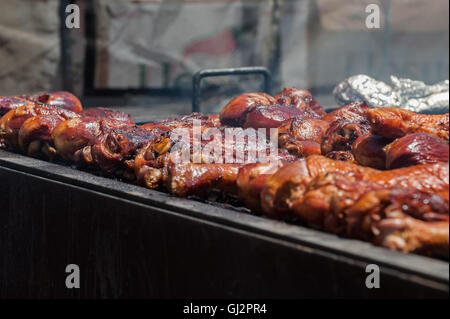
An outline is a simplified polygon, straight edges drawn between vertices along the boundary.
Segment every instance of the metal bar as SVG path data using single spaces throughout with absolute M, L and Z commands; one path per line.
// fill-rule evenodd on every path
M 62 83 L 61 89 L 71 91 L 72 89 L 71 77 L 70 75 L 71 69 L 70 46 L 70 41 L 68 33 L 69 32 L 65 24 L 66 15 L 65 8 L 72 2 L 69 0 L 61 0 L 59 8 L 60 22 L 60 57 L 61 61 L 60 64 L 60 68 Z
M 210 69 L 202 70 L 193 75 L 193 97 L 192 108 L 193 112 L 200 112 L 201 94 L 201 83 L 202 79 L 209 77 L 229 76 L 246 75 L 254 74 L 257 75 L 264 75 L 264 92 L 270 94 L 271 90 L 272 80 L 272 75 L 270 71 L 265 67 L 244 67 L 240 68 L 216 69 Z
M 84 75 L 84 95 L 94 95 L 95 89 L 95 80 L 96 58 L 96 50 L 97 52 L 96 43 L 96 24 L 95 5 L 93 1 L 85 1 L 85 20 L 86 28 L 85 26 L 86 47 L 85 52 Z
M 384 4 L 385 23 L 384 42 L 384 47 L 383 51 L 384 59 L 384 66 L 383 71 L 388 71 L 384 74 L 381 75 L 384 76 L 382 77 L 390 75 L 392 71 L 391 64 L 391 43 L 390 45 L 391 39 L 391 35 L 390 14 L 391 10 L 390 5 L 391 7 L 390 1 L 385 1 Z
M 269 67 L 274 79 L 274 85 L 278 90 L 281 83 L 280 75 L 281 63 L 281 57 L 282 55 L 281 50 L 282 44 L 281 25 L 282 5 L 279 0 L 273 0 L 271 16 L 272 20 L 272 28 L 271 32 L 272 38 L 272 43 L 270 56 Z

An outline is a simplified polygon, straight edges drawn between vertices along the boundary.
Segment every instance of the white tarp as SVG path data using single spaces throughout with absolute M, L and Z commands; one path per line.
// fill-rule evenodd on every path
M 270 24 L 270 1 L 147 1 L 136 3 L 121 1 L 100 0 L 97 8 L 100 34 L 98 50 L 96 88 L 112 87 L 117 88 L 137 87 L 169 88 L 190 85 L 192 74 L 200 69 L 247 66 L 264 64 L 268 58 L 271 38 L 268 27 L 264 28 L 264 24 Z M 245 9 L 254 11 L 261 27 L 246 25 L 244 13 Z
M 48 90 L 58 86 L 58 71 L 60 60 L 59 19 L 57 13 L 59 4 L 58 0 L 39 1 L 33 0 L 24 1 L 18 0 L 1 1 L 0 16 L 0 95 L 11 95 Z

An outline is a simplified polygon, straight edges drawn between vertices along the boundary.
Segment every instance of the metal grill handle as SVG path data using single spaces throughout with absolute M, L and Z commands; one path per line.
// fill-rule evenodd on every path
M 229 76 L 244 75 L 251 75 L 251 74 L 264 76 L 264 92 L 270 94 L 271 90 L 272 80 L 272 76 L 270 71 L 265 67 L 243 67 L 239 68 L 217 69 L 208 69 L 202 70 L 196 73 L 193 77 L 193 89 L 192 112 L 200 112 L 201 94 L 201 83 L 202 79 L 209 77 Z

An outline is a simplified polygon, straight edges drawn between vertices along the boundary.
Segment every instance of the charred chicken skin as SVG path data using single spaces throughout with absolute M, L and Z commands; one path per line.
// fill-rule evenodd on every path
M 202 141 L 200 146 L 204 146 L 211 141 L 200 138 L 211 128 L 223 130 L 218 116 L 209 116 L 198 113 L 193 114 L 174 119 L 170 119 L 160 122 L 146 124 L 140 127 L 154 132 L 159 131 L 159 136 L 148 141 L 139 151 L 134 159 L 135 173 L 138 183 L 152 189 L 162 187 L 163 177 L 162 169 L 167 172 L 165 168 L 168 164 L 169 157 L 165 156 L 172 151 L 175 145 L 180 148 L 184 148 L 193 151 L 193 139 L 195 137 Z M 187 130 L 190 137 L 188 141 L 178 140 L 177 130 Z M 194 130 L 194 121 L 201 125 L 198 132 Z M 200 157 L 200 161 L 204 160 Z
M 43 93 L 32 96 L 28 98 L 33 101 L 37 101 L 46 105 L 58 107 L 73 111 L 74 112 L 81 112 L 83 108 L 81 103 L 79 99 L 71 93 L 63 91 L 58 92 L 48 93 Z
M 53 160 L 56 156 L 57 152 L 53 145 L 52 134 L 54 130 L 58 125 L 66 120 L 62 117 L 58 115 L 39 115 L 30 118 L 25 121 L 20 129 L 18 137 L 19 145 L 23 153 L 31 157 L 41 157 L 45 159 Z
M 290 105 L 300 110 L 305 111 L 311 111 L 315 113 L 318 117 L 322 117 L 326 115 L 326 113 L 322 106 L 317 102 L 309 91 L 293 88 L 288 88 L 283 90 L 280 94 L 275 96 L 277 103 L 281 105 Z
M 290 105 L 276 105 L 264 106 L 257 106 L 250 112 L 247 115 L 245 123 L 243 124 L 243 128 L 255 128 L 253 129 L 263 128 L 267 129 L 280 127 L 284 123 L 288 121 L 297 117 L 306 118 L 319 118 L 317 114 L 310 109 L 302 110 Z
M 291 209 L 302 221 L 336 234 L 369 241 L 381 246 L 405 252 L 412 252 L 438 256 L 448 259 L 448 237 L 449 225 L 448 212 L 449 206 L 448 199 L 438 195 L 399 187 L 385 187 L 381 184 L 360 178 L 357 174 L 328 173 L 318 175 L 305 188 L 302 198 L 291 203 Z
M 176 129 L 188 128 L 192 129 L 195 119 L 204 128 L 212 127 L 220 124 L 218 116 L 209 116 L 197 113 L 156 123 L 149 123 L 138 127 L 131 122 L 125 117 L 107 113 L 108 116 L 113 117 L 114 121 L 121 120 L 124 124 L 115 126 L 104 120 L 97 123 L 94 130 L 87 130 L 87 136 L 90 137 L 79 142 L 83 146 L 80 148 L 79 143 L 75 144 L 76 151 L 75 158 L 79 165 L 89 165 L 98 169 L 105 175 L 116 176 L 129 180 L 134 180 L 135 162 L 136 157 L 144 146 L 156 144 L 165 144 L 169 132 Z M 70 149 L 70 153 L 73 153 L 73 149 Z
M 262 214 L 261 199 L 261 194 L 269 177 L 277 171 L 281 167 L 287 164 L 295 161 L 295 159 L 286 158 L 278 160 L 278 163 L 267 163 L 251 164 L 241 167 L 236 181 L 239 192 L 240 199 L 244 202 L 246 207 L 256 214 Z
M 386 188 L 393 187 L 400 187 L 416 191 L 425 192 L 432 194 L 437 194 L 444 197 L 448 197 L 449 191 L 449 169 L 447 163 L 441 163 L 420 165 L 393 170 L 381 171 L 351 163 L 332 160 L 322 156 L 313 155 L 288 165 L 284 166 L 268 178 L 264 189 L 261 195 L 262 207 L 265 213 L 269 216 L 275 218 L 285 218 L 296 213 L 291 209 L 294 202 L 302 201 L 304 197 L 304 192 L 313 179 L 320 175 L 331 173 L 348 173 L 357 174 L 360 180 L 374 183 L 382 186 Z
M 139 183 L 149 188 L 165 187 L 170 192 L 182 196 L 200 192 L 200 190 L 214 188 L 226 193 L 236 193 L 236 180 L 239 169 L 249 163 L 255 163 L 266 160 L 274 163 L 280 159 L 293 161 L 296 157 L 283 152 L 276 154 L 271 154 L 272 149 L 266 140 L 261 144 L 256 145 L 248 142 L 249 137 L 244 129 L 236 129 L 231 139 L 227 134 L 224 127 L 213 128 L 205 127 L 199 132 L 189 129 L 190 140 L 177 140 L 177 135 L 173 136 L 169 133 L 157 138 L 143 148 L 135 158 L 135 173 Z M 214 179 L 207 171 L 209 167 L 214 174 Z M 183 171 L 189 172 L 188 176 L 181 176 Z M 180 185 L 184 185 L 185 190 L 180 190 Z M 205 179 L 211 179 L 208 185 Z M 194 139 L 200 135 L 202 139 Z M 233 187 L 229 186 L 232 179 Z M 219 169 L 223 164 L 224 170 Z M 187 158 L 185 152 L 187 149 Z
M 44 93 L 28 96 L 12 96 L 8 97 L 0 96 L 0 116 L 2 116 L 11 110 L 28 104 L 43 104 L 51 106 L 58 107 L 69 110 L 75 112 L 79 112 L 83 109 L 81 103 L 77 97 L 72 94 L 68 92 L 55 92 L 53 93 Z
M 245 94 L 238 97 L 229 102 L 221 112 L 220 115 L 220 120 L 222 124 L 227 126 L 242 127 L 246 120 L 247 115 L 257 106 L 268 106 L 276 104 L 276 100 L 271 96 L 267 94 L 263 93 L 251 93 L 249 94 Z
M 358 164 L 379 169 L 392 169 L 430 163 L 445 162 L 449 162 L 449 146 L 448 141 L 439 139 L 434 136 L 427 133 L 414 133 L 394 140 L 380 136 L 374 135 L 368 135 L 358 138 L 353 145 L 352 152 Z
M 300 157 L 305 157 L 311 155 L 321 155 L 321 142 L 329 126 L 329 123 L 320 119 L 298 117 L 285 123 L 279 127 L 278 134 L 278 139 L 279 147 L 286 150 L 290 153 Z
M 370 120 L 371 130 L 373 134 L 383 136 L 389 138 L 398 138 L 409 134 L 418 133 L 426 133 L 448 141 L 449 139 L 449 114 L 439 115 L 429 115 L 417 114 L 408 110 L 392 108 L 376 108 L 367 111 L 369 122 Z
M 100 119 L 113 119 L 130 125 L 134 125 L 135 124 L 130 115 L 125 113 L 108 108 L 100 107 L 95 107 L 97 108 L 92 108 L 84 109 L 84 110 L 80 112 L 81 117 L 95 118 Z
M 386 169 L 392 169 L 422 164 L 442 162 L 448 163 L 449 159 L 449 146 L 448 142 L 437 138 L 434 136 L 427 133 L 418 133 L 414 134 L 410 134 L 396 140 L 392 143 L 386 146 L 384 149 L 386 153 Z
M 57 115 L 50 116 L 44 115 L 39 115 L 28 119 L 24 122 L 19 132 L 19 144 L 22 151 L 30 156 L 43 158 L 52 160 L 58 154 L 53 141 L 53 132 L 57 126 L 63 123 L 66 119 Z M 74 118 L 113 119 L 130 125 L 134 124 L 129 115 L 120 112 L 105 108 L 90 108 L 77 113 L 78 117 L 72 117 Z
M 193 195 L 201 196 L 219 190 L 228 194 L 234 194 L 237 175 L 242 164 L 194 163 L 190 161 L 182 161 L 183 154 L 177 151 L 163 154 L 155 159 L 148 157 L 149 149 L 142 149 L 136 157 L 134 163 L 135 175 L 139 184 L 151 189 L 163 188 L 172 194 L 182 197 Z
M 13 109 L 26 105 L 33 105 L 36 103 L 27 99 L 23 97 L 5 97 L 1 96 L 0 99 L 0 117 L 7 113 Z
M 203 127 L 220 127 L 221 125 L 220 120 L 218 115 L 213 116 L 205 115 L 201 113 L 192 113 L 192 114 L 176 118 L 169 119 L 159 122 L 145 124 L 140 127 L 147 130 L 157 129 L 169 131 L 176 129 L 183 128 L 192 128 L 194 124 L 194 120 L 197 120 L 199 124 Z
M 254 93 L 241 95 L 230 102 L 222 111 L 220 115 L 222 125 L 249 128 L 277 128 L 285 121 L 292 119 L 299 116 L 316 118 L 320 118 L 324 116 L 325 112 L 321 106 L 314 100 L 308 91 L 296 89 L 286 89 L 280 94 L 275 97 L 262 93 Z
M 326 115 L 322 120 L 329 122 L 330 124 L 327 131 L 325 133 L 321 145 L 322 154 L 327 155 L 328 153 L 341 151 L 346 152 L 351 151 L 353 144 L 357 139 L 370 133 L 370 124 L 367 117 L 367 113 L 369 109 L 366 103 L 356 102 L 338 109 Z
M 351 151 L 333 151 L 326 154 L 326 157 L 333 160 L 347 162 L 351 163 L 358 164 L 357 159 L 356 161 L 355 157 Z
M 19 150 L 19 133 L 24 123 L 29 119 L 39 115 L 44 117 L 50 115 L 57 116 L 61 119 L 65 120 L 80 117 L 79 114 L 62 108 L 50 106 L 42 104 L 27 104 L 11 110 L 0 119 L 0 139 L 4 139 L 6 146 L 14 150 Z
M 193 195 L 206 197 L 211 194 L 225 194 L 229 196 L 238 196 L 244 199 L 239 192 L 243 189 L 238 186 L 238 181 L 241 169 L 245 168 L 248 164 L 242 163 L 224 163 L 220 164 L 214 163 L 203 163 L 179 162 L 180 154 L 168 153 L 161 158 L 165 163 L 158 173 L 153 172 L 152 179 L 152 183 L 159 176 L 164 188 L 172 194 L 183 197 Z M 282 153 L 277 156 L 274 166 L 281 165 L 285 162 L 291 162 L 295 158 L 287 154 Z M 150 175 L 143 178 L 148 179 Z
M 83 150 L 83 152 L 91 155 L 93 165 L 101 170 L 105 175 L 121 177 L 130 180 L 135 180 L 134 169 L 134 159 L 136 155 L 143 147 L 157 138 L 162 136 L 165 132 L 159 129 L 146 130 L 136 126 L 125 126 L 121 128 L 112 128 L 109 132 L 100 135 L 92 146 L 86 146 Z
M 80 167 L 93 164 L 93 160 L 89 147 L 96 143 L 99 138 L 113 129 L 118 129 L 124 127 L 135 126 L 129 115 L 120 112 L 105 108 L 94 108 L 87 109 L 80 113 L 82 117 L 62 122 L 54 128 L 51 134 L 51 138 L 58 154 L 63 159 Z
M 207 164 L 185 163 L 179 163 L 173 160 L 170 154 L 168 161 L 163 173 L 163 180 L 165 188 L 172 194 L 182 197 L 193 195 L 202 196 L 207 196 L 217 190 L 231 195 L 235 192 L 237 175 L 242 164 L 219 164 L 211 163 Z
M 368 134 L 360 137 L 353 143 L 352 148 L 352 153 L 354 156 L 356 163 L 360 164 L 360 165 L 374 168 L 382 170 L 386 169 L 387 164 L 386 163 L 386 153 L 385 148 L 392 140 L 381 136 L 373 135 Z
M 92 164 L 92 159 L 91 154 L 84 151 L 85 147 L 93 145 L 102 134 L 104 134 L 114 128 L 125 126 L 129 124 L 113 119 L 100 119 L 89 117 L 83 117 L 69 120 L 61 123 L 52 131 L 52 139 L 58 154 L 60 156 L 66 161 L 80 167 Z

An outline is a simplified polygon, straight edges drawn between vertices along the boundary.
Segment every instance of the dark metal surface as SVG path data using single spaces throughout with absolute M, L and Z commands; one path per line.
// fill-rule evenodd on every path
M 270 94 L 271 90 L 271 85 L 272 77 L 271 73 L 267 68 L 263 67 L 243 67 L 239 68 L 217 69 L 208 69 L 197 72 L 193 77 L 193 83 L 192 112 L 200 112 L 201 94 L 201 82 L 204 78 L 213 77 L 227 76 L 248 75 L 260 75 L 264 76 L 264 92 Z
M 256 298 L 348 297 L 448 297 L 449 267 L 448 262 L 394 252 L 359 241 L 344 239 L 318 231 L 254 216 L 186 199 L 175 198 L 166 194 L 94 175 L 66 167 L 0 151 L 0 253 L 0 297 L 70 297 L 215 298 L 229 297 Z M 79 265 L 81 270 L 81 289 L 71 291 L 65 287 L 65 266 L 72 263 Z M 375 263 L 381 267 L 381 288 L 369 290 L 365 287 L 366 265 Z

